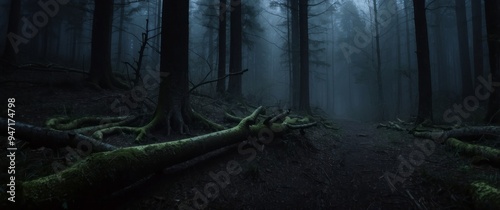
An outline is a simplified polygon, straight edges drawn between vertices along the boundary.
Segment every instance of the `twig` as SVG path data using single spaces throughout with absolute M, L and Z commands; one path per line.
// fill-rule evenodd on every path
M 223 77 L 217 79 L 204 82 L 200 83 L 201 84 L 196 85 L 189 90 L 189 94 L 190 93 L 197 88 L 203 85 L 219 81 L 224 79 L 230 76 L 240 75 L 246 72 L 247 71 L 249 70 L 247 69 L 244 70 L 239 72 L 237 72 L 228 74 Z

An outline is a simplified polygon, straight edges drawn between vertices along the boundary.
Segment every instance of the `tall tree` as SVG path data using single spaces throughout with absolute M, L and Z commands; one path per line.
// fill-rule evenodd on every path
M 89 81 L 95 85 L 105 88 L 113 88 L 115 82 L 112 74 L 111 61 L 112 28 L 113 16 L 113 0 L 95 0 L 95 6 L 93 19 L 92 32 L 91 57 L 91 62 L 89 76 Z
M 223 78 L 226 74 L 226 15 L 227 17 L 226 12 L 227 7 L 226 0 L 220 0 L 220 5 L 219 10 L 220 8 L 219 17 L 218 40 L 218 78 Z M 223 79 L 217 82 L 216 90 L 219 94 L 225 92 L 225 85 L 226 81 L 227 80 Z
M 460 60 L 460 66 L 462 74 L 462 95 L 464 98 L 468 96 L 473 95 L 473 81 L 471 69 L 469 50 L 468 37 L 467 22 L 466 11 L 465 0 L 455 0 L 456 18 L 458 40 Z
M 162 74 L 162 80 L 160 86 L 159 100 L 152 123 L 156 123 L 156 120 L 163 119 L 165 113 L 167 117 L 167 126 L 170 133 L 170 121 L 179 128 L 180 133 L 188 132 L 186 123 L 190 121 L 191 115 L 191 111 L 189 101 L 189 77 L 188 73 L 189 41 L 189 0 L 164 0 L 163 5 L 161 44 L 161 52 L 160 71 Z
M 420 123 L 426 120 L 432 120 L 432 95 L 431 72 L 430 68 L 429 47 L 427 25 L 425 2 L 425 0 L 413 0 L 414 10 L 414 14 L 417 52 L 418 68 L 418 80 L 419 100 L 418 113 L 416 122 Z
M 242 1 L 237 1 L 231 0 L 231 4 L 232 10 L 230 16 L 231 20 L 230 21 L 230 61 L 229 72 L 234 73 L 241 72 L 242 68 Z M 242 75 L 236 75 L 229 78 L 228 89 L 228 93 L 236 97 L 242 97 Z
M 15 37 L 20 35 L 19 34 L 19 23 L 21 8 L 21 1 L 19 0 L 11 0 L 9 15 L 8 27 L 7 30 L 7 37 L 5 45 L 5 49 L 2 56 L 2 59 L 11 64 L 15 65 L 17 62 L 17 57 L 16 55 L 18 50 L 19 44 L 15 43 L 22 41 Z
M 291 97 L 292 95 L 291 103 L 292 107 L 299 108 L 300 92 L 300 41 L 299 17 L 299 0 L 289 0 L 290 10 L 290 16 L 291 20 L 289 29 L 291 38 L 290 42 L 291 64 L 292 68 L 291 89 Z
M 377 0 L 373 0 L 373 5 L 375 24 L 374 22 L 375 28 L 375 36 L 376 64 L 377 86 L 378 98 L 379 102 L 378 105 L 379 115 L 379 119 L 383 120 L 385 116 L 384 110 L 385 106 L 384 95 L 383 96 L 382 75 L 382 71 L 381 73 L 382 68 L 381 59 L 380 47 L 380 43 L 379 18 L 377 4 Z
M 404 0 L 405 9 L 404 7 L 404 9 L 406 18 L 405 22 L 406 36 L 406 48 L 407 52 L 406 53 L 408 81 L 409 103 L 410 101 L 410 114 L 414 114 L 414 105 L 413 100 L 414 102 L 413 91 L 413 82 L 411 66 L 411 57 L 410 36 L 410 16 L 409 12 L 411 11 L 409 7 L 409 5 L 410 7 L 409 0 Z
M 475 78 L 477 78 L 483 74 L 484 70 L 483 71 L 484 66 L 483 61 L 484 61 L 483 56 L 483 42 L 482 35 L 483 37 L 482 30 L 483 30 L 482 25 L 482 6 L 481 1 L 477 0 L 471 0 L 472 28 L 473 44 L 474 62 L 474 66 Z
M 299 0 L 299 11 L 300 45 L 300 92 L 299 109 L 305 111 L 310 112 L 309 83 L 309 42 L 308 11 L 308 0 Z
M 500 88 L 498 88 L 498 84 L 500 84 L 500 1 L 496 0 L 484 0 L 485 5 L 485 9 L 486 25 L 488 37 L 489 58 L 490 64 L 490 71 L 492 78 L 492 84 L 494 85 L 495 91 L 490 95 L 487 117 L 486 119 L 488 123 L 500 124 Z

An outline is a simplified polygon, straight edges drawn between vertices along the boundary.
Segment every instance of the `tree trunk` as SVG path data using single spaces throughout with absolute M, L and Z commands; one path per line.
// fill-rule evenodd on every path
M 181 133 L 189 132 L 185 123 L 190 121 L 191 117 L 189 99 L 189 77 L 188 73 L 189 43 L 189 1 L 163 1 L 161 45 L 161 52 L 160 75 L 162 79 L 159 96 L 158 103 L 152 123 L 158 122 L 166 113 L 168 133 L 170 133 L 171 126 L 170 122 L 175 123 Z
M 119 23 L 117 47 L 117 55 L 115 63 L 115 68 L 119 69 L 120 67 L 122 56 L 123 35 L 124 28 L 123 30 L 124 25 L 125 15 L 124 16 L 125 10 L 125 0 L 121 0 L 120 5 L 121 3 L 120 10 Z
M 483 61 L 484 61 L 483 54 L 483 35 L 482 30 L 483 32 L 482 23 L 482 6 L 481 1 L 477 0 L 471 1 L 472 17 L 472 31 L 473 41 L 474 63 L 474 69 L 475 75 L 474 79 L 484 74 L 484 69 L 483 71 L 484 66 Z
M 408 83 L 409 81 L 408 87 L 410 107 L 410 115 L 414 114 L 414 111 L 413 82 L 411 62 L 411 58 L 410 37 L 410 27 L 409 22 L 410 24 L 410 19 L 409 8 L 407 8 L 409 5 L 408 0 L 404 0 L 405 9 L 404 7 L 404 9 L 406 18 L 405 22 L 406 26 L 406 39 L 407 59 L 407 69 L 406 69 L 408 73 Z
M 396 23 L 397 49 L 397 57 L 396 55 L 397 63 L 397 77 L 398 81 L 397 90 L 397 107 L 396 112 L 398 117 L 400 117 L 402 110 L 401 111 L 402 101 L 402 91 L 403 81 L 402 73 L 401 50 L 402 46 L 401 39 L 400 27 L 399 22 L 400 24 L 399 12 L 396 12 L 395 17 L 396 15 Z M 394 1 L 394 5 L 397 5 L 397 1 L 395 0 Z
M 291 60 L 292 66 L 292 108 L 299 108 L 300 94 L 300 61 L 301 63 L 300 56 L 300 39 L 299 16 L 299 4 L 298 0 L 290 0 L 291 20 L 291 44 L 292 62 Z
M 223 78 L 226 74 L 226 21 L 227 23 L 226 18 L 227 16 L 226 11 L 227 7 L 226 0 L 220 0 L 220 5 L 219 10 L 220 8 L 219 18 L 218 41 L 218 78 Z M 217 93 L 224 93 L 226 89 L 226 81 L 227 80 L 223 79 L 217 82 L 217 84 L 216 89 Z
M 18 53 L 20 43 L 16 45 L 16 41 L 19 42 L 22 40 L 18 40 L 17 36 L 22 36 L 19 32 L 19 24 L 21 8 L 21 1 L 17 0 L 11 0 L 10 8 L 8 25 L 7 32 L 7 38 L 5 44 L 5 49 L 1 58 L 13 65 L 17 65 L 17 58 L 16 54 Z M 9 40 L 10 37 L 13 40 Z M 25 38 L 20 38 L 23 39 Z
M 231 4 L 232 9 L 230 16 L 231 16 L 230 43 L 230 61 L 229 72 L 232 73 L 240 72 L 242 69 L 242 1 L 236 4 Z M 228 93 L 235 97 L 242 97 L 242 75 L 237 75 L 229 78 L 228 89 Z
M 432 93 L 431 74 L 429 56 L 429 45 L 428 40 L 427 25 L 425 5 L 425 0 L 413 0 L 414 10 L 415 28 L 417 44 L 418 75 L 419 104 L 418 111 L 417 119 L 416 123 L 420 123 L 426 120 L 432 120 Z
M 470 58 L 469 51 L 467 22 L 465 0 L 455 0 L 456 8 L 456 14 L 457 30 L 459 50 L 460 60 L 460 65 L 462 72 L 462 94 L 463 98 L 473 95 L 474 91 L 473 86 L 473 80 L 471 70 Z
M 299 108 L 300 110 L 310 112 L 309 85 L 309 47 L 308 12 L 308 0 L 299 0 L 299 13 L 300 35 L 300 93 Z
M 95 0 L 95 7 L 93 19 L 92 32 L 91 59 L 91 63 L 89 75 L 89 80 L 90 82 L 103 88 L 113 88 L 113 83 L 111 63 L 111 49 L 113 13 L 113 0 Z
M 485 9 L 486 23 L 488 38 L 489 57 L 490 65 L 490 71 L 492 78 L 492 83 L 495 90 L 490 96 L 487 117 L 486 116 L 487 123 L 500 124 L 500 91 L 498 87 L 500 83 L 500 1 L 494 0 L 484 0 L 485 4 Z
M 379 115 L 378 119 L 380 120 L 384 120 L 385 116 L 384 107 L 385 109 L 385 104 L 383 92 L 382 75 L 381 69 L 382 69 L 380 49 L 380 36 L 378 18 L 378 12 L 376 0 L 373 0 L 374 13 L 375 25 L 375 41 L 376 47 L 375 45 L 376 55 L 376 66 L 377 84 L 378 100 L 379 100 L 377 105 L 379 110 Z

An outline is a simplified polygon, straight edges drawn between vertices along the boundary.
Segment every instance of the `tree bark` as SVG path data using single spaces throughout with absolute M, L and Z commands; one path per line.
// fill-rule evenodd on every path
M 19 24 L 21 8 L 21 1 L 17 0 L 11 0 L 9 16 L 7 32 L 7 36 L 5 44 L 5 48 L 2 57 L 2 59 L 9 63 L 13 65 L 17 65 L 17 57 L 16 55 L 19 49 L 18 50 L 19 45 L 15 46 L 14 45 L 9 39 L 9 36 L 21 36 L 19 32 Z
M 301 60 L 300 59 L 300 36 L 299 13 L 299 4 L 298 0 L 290 0 L 291 20 L 291 29 L 290 27 L 291 33 L 291 53 L 292 61 L 291 59 L 292 69 L 292 86 L 290 91 L 292 92 L 292 104 L 291 104 L 293 108 L 298 108 L 300 99 L 300 68 L 301 70 L 300 64 Z
M 218 41 L 218 78 L 223 78 L 226 74 L 226 22 L 227 12 L 226 14 L 227 5 L 227 1 L 225 0 L 220 0 L 220 5 L 219 10 L 220 8 L 219 18 Z M 216 89 L 217 93 L 224 93 L 226 89 L 226 81 L 224 78 L 223 80 L 219 80 L 217 83 Z
M 93 19 L 92 32 L 91 57 L 91 61 L 89 77 L 90 82 L 103 88 L 113 88 L 113 83 L 111 63 L 112 27 L 113 17 L 113 0 L 95 0 L 95 6 Z
M 232 73 L 240 72 L 242 69 L 242 1 L 232 1 L 231 4 L 232 10 L 230 16 L 231 20 L 230 37 L 230 61 L 229 72 Z M 228 89 L 228 93 L 235 97 L 242 97 L 242 75 L 237 75 L 229 78 Z
M 490 73 L 492 77 L 493 86 L 495 90 L 491 95 L 489 101 L 488 111 L 486 119 L 487 123 L 500 124 L 500 91 L 498 87 L 500 83 L 500 1 L 494 0 L 484 0 L 485 4 L 485 9 L 486 23 L 488 38 L 489 57 L 490 67 Z
M 166 113 L 168 133 L 170 133 L 171 126 L 170 122 L 174 123 L 173 125 L 179 128 L 180 133 L 189 132 L 186 123 L 191 120 L 189 97 L 189 77 L 188 73 L 189 43 L 189 1 L 176 1 L 170 0 L 163 2 L 162 28 L 161 41 L 161 52 L 160 75 L 162 78 L 160 85 L 160 90 L 158 104 L 152 122 L 157 122 L 158 119 L 162 119 Z
M 383 93 L 382 74 L 381 70 L 382 68 L 381 60 L 380 45 L 380 34 L 379 30 L 378 13 L 377 5 L 376 0 L 373 0 L 374 13 L 375 27 L 375 39 L 376 61 L 376 66 L 377 84 L 378 102 L 379 102 L 377 106 L 378 106 L 379 114 L 378 119 L 383 120 L 384 120 L 385 116 L 385 102 Z
M 429 56 L 429 45 L 428 40 L 427 25 L 425 5 L 425 0 L 413 0 L 414 10 L 415 27 L 417 44 L 418 75 L 419 103 L 417 119 L 416 123 L 421 123 L 427 119 L 432 120 L 432 93 L 431 74 Z
M 483 53 L 483 38 L 482 17 L 483 19 L 482 12 L 482 6 L 481 1 L 477 0 L 471 1 L 472 19 L 472 28 L 473 43 L 474 61 L 474 65 L 475 79 L 484 74 L 484 67 L 483 60 L 484 62 Z
M 309 84 L 309 46 L 308 11 L 308 0 L 299 0 L 299 8 L 300 42 L 300 93 L 299 108 L 300 110 L 310 112 Z
M 466 11 L 465 0 L 455 0 L 456 12 L 456 19 L 458 40 L 460 60 L 460 64 L 462 75 L 462 94 L 463 98 L 474 95 L 473 80 L 471 70 L 468 36 L 467 22 Z

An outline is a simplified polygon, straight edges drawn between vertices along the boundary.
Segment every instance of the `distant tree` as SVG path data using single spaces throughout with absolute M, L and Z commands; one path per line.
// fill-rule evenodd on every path
M 415 27 L 417 52 L 418 68 L 418 79 L 419 101 L 418 111 L 416 123 L 421 123 L 426 120 L 432 120 L 432 94 L 431 75 L 429 53 L 429 46 L 427 28 L 426 10 L 425 6 L 425 0 L 413 0 L 414 10 Z
M 95 0 L 95 6 L 93 20 L 92 31 L 91 60 L 89 76 L 89 81 L 95 85 L 104 88 L 114 88 L 111 61 L 111 55 L 113 11 L 113 0 Z
M 377 4 L 377 0 L 373 0 L 374 21 L 375 31 L 375 40 L 376 60 L 376 64 L 377 86 L 377 90 L 379 103 L 378 104 L 379 115 L 378 119 L 384 120 L 385 114 L 385 103 L 383 91 L 382 76 L 382 67 L 380 47 L 380 40 L 379 19 Z
M 472 28 L 473 43 L 474 62 L 474 66 L 475 78 L 479 77 L 479 76 L 483 75 L 484 71 L 484 67 L 483 62 L 484 61 L 483 54 L 483 36 L 482 29 L 483 31 L 482 22 L 482 6 L 481 1 L 477 0 L 471 0 Z
M 218 78 L 223 78 L 226 74 L 226 28 L 227 22 L 226 20 L 227 14 L 226 10 L 227 6 L 227 0 L 220 0 L 219 13 L 219 17 L 218 40 L 218 70 L 217 72 Z M 223 79 L 217 82 L 216 91 L 219 93 L 224 93 L 226 89 L 226 81 L 227 80 Z
M 464 98 L 468 96 L 473 95 L 474 90 L 473 89 L 473 80 L 471 70 L 470 57 L 469 52 L 468 35 L 467 22 L 466 11 L 465 0 L 455 0 L 455 9 L 457 29 L 458 40 L 460 61 L 460 66 L 462 74 L 462 95 Z
M 500 124 L 500 89 L 497 84 L 500 84 L 500 1 L 496 0 L 484 0 L 485 5 L 485 9 L 486 25 L 488 37 L 489 58 L 490 64 L 490 71 L 492 78 L 492 84 L 494 85 L 495 91 L 491 95 L 489 99 L 489 104 L 488 111 L 486 119 L 488 123 Z
M 310 100 L 309 95 L 310 97 L 309 88 L 309 40 L 308 9 L 309 9 L 308 0 L 299 0 L 299 11 L 300 45 L 300 83 L 299 109 L 305 111 L 310 112 Z
M 112 29 L 114 4 L 114 0 L 95 0 L 95 7 L 93 17 L 92 32 L 91 55 L 91 61 L 89 75 L 89 82 L 94 85 L 101 88 L 119 88 L 126 89 L 128 87 L 120 82 L 113 76 L 111 62 Z
M 16 37 L 19 36 L 19 23 L 21 8 L 21 0 L 11 0 L 9 14 L 8 26 L 7 31 L 7 38 L 5 44 L 5 48 L 2 57 L 3 60 L 13 65 L 17 64 L 17 56 L 16 56 L 19 45 L 14 44 L 19 42 L 25 38 Z
M 233 73 L 242 72 L 242 1 L 235 1 L 231 0 L 230 27 L 230 61 L 229 72 Z M 228 93 L 236 97 L 242 97 L 242 75 L 236 75 L 229 78 L 228 89 Z

